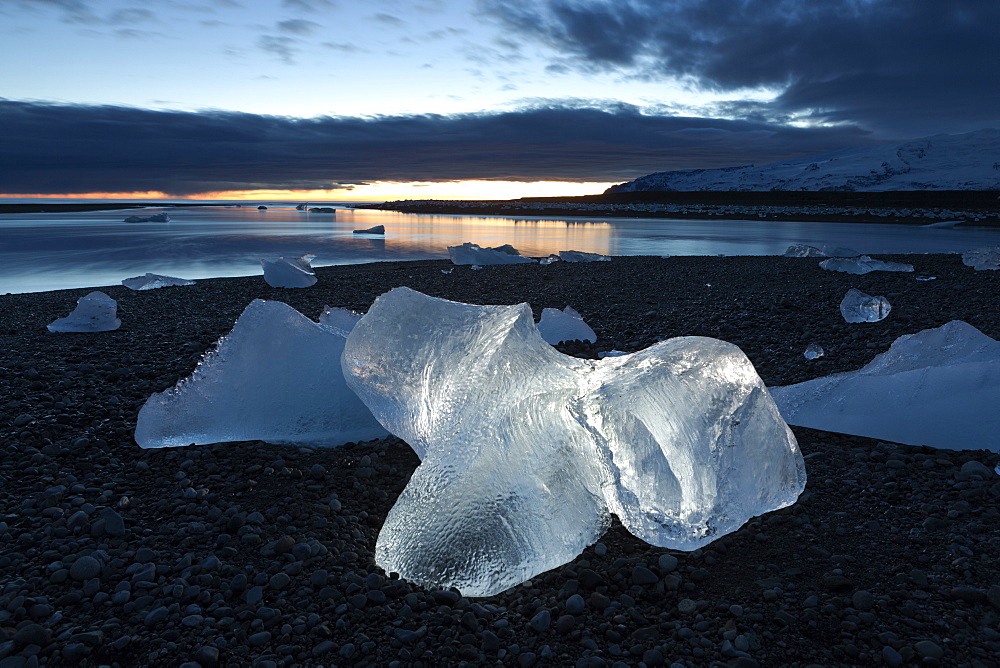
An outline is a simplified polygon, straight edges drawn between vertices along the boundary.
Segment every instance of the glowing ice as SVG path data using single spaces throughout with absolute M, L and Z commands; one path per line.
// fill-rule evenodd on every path
M 926 445 L 950 449 L 987 449 L 1000 453 L 1000 413 L 995 409 L 1000 403 L 1000 343 L 963 321 L 952 321 L 942 326 L 899 337 L 886 352 L 879 354 L 867 365 L 856 371 L 837 374 L 789 386 L 771 388 L 771 392 L 785 419 L 791 424 L 914 445 Z
M 563 311 L 552 308 L 543 309 L 537 328 L 543 339 L 551 345 L 555 345 L 563 341 L 579 340 L 583 341 L 596 342 L 597 338 L 596 334 L 584 321 L 581 315 L 568 305 Z
M 347 332 L 315 323 L 285 303 L 255 299 L 244 311 L 229 334 L 220 339 L 216 349 L 206 354 L 193 374 L 166 391 L 151 396 L 139 412 L 134 438 L 143 449 L 234 441 L 263 440 L 271 443 L 326 446 L 383 437 L 387 434 L 345 383 L 340 362 Z
M 353 234 L 362 234 L 385 235 L 385 230 L 384 225 L 378 225 L 370 228 L 364 229 L 353 230 Z
M 873 297 L 859 290 L 851 288 L 846 294 L 840 305 L 841 314 L 848 323 L 871 322 L 876 322 L 885 318 L 891 310 L 891 306 L 886 298 L 882 296 Z
M 536 262 L 531 258 L 521 256 L 518 251 L 508 244 L 492 248 L 483 248 L 469 241 L 459 246 L 448 247 L 448 253 L 453 263 L 457 265 L 479 265 L 529 263 Z
M 432 298 L 404 287 L 380 296 L 349 336 L 342 358 L 346 380 L 386 428 L 406 441 L 423 460 L 387 517 L 375 546 L 378 565 L 425 586 L 456 587 L 468 596 L 492 595 L 572 559 L 602 535 L 613 512 L 633 534 L 655 545 L 692 551 L 739 527 L 751 517 L 793 503 L 805 485 L 804 465 L 795 440 L 749 361 L 737 347 L 719 340 L 697 337 L 675 338 L 630 355 L 594 361 L 565 356 L 544 342 L 533 323 L 530 306 L 476 306 Z
M 54 332 L 96 332 L 116 330 L 120 327 L 121 323 L 116 314 L 117 304 L 115 300 L 103 292 L 94 291 L 79 299 L 75 308 L 68 316 L 58 319 L 47 325 L 48 330 Z
M 132 290 L 141 291 L 173 286 L 185 286 L 194 285 L 196 281 L 180 278 L 147 273 L 143 276 L 139 276 L 122 280 L 122 285 Z
M 313 286 L 317 281 L 314 271 L 310 264 L 316 256 L 307 254 L 297 258 L 288 258 L 280 257 L 275 260 L 261 259 L 265 281 L 272 287 L 287 288 L 301 288 Z
M 995 247 L 983 247 L 963 253 L 962 258 L 963 264 L 970 266 L 978 270 L 995 270 L 1000 269 L 1000 246 Z
M 825 352 L 823 348 L 818 344 L 813 343 L 808 345 L 804 353 L 804 357 L 809 360 L 813 360 L 824 356 Z
M 559 254 L 560 259 L 567 262 L 583 262 L 606 261 L 612 260 L 609 256 L 581 251 L 568 250 L 566 251 L 560 251 Z
M 872 258 L 866 255 L 858 257 L 840 258 L 830 258 L 819 263 L 820 267 L 827 270 L 842 272 L 859 275 L 866 274 L 873 271 L 906 272 L 914 272 L 913 265 L 895 262 L 886 262 Z

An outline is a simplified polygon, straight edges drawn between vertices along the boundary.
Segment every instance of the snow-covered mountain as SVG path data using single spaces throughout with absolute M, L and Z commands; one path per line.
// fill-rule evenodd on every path
M 847 148 L 764 165 L 658 172 L 609 188 L 606 193 L 649 191 L 813 191 L 828 190 L 861 191 L 935 190 L 1000 190 L 1000 130 L 986 129 L 958 135 L 935 135 L 898 144 L 859 148 Z

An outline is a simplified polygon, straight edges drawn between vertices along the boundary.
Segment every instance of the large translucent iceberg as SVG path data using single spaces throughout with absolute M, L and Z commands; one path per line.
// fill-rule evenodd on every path
M 1000 343 L 965 322 L 956 320 L 939 327 L 899 337 L 887 351 L 876 356 L 869 364 L 857 371 L 837 374 L 789 386 L 771 388 L 772 395 L 788 423 L 818 429 L 887 440 L 912 445 L 926 445 L 950 449 L 984 449 L 1000 451 Z
M 297 258 L 288 258 L 280 257 L 275 260 L 260 259 L 263 270 L 264 279 L 271 287 L 286 288 L 303 288 L 312 286 L 318 281 L 315 272 L 310 263 L 316 256 L 307 254 Z
M 793 503 L 805 484 L 804 465 L 794 438 L 750 362 L 736 346 L 714 339 L 691 337 L 671 339 L 634 354 L 594 361 L 565 356 L 544 342 L 534 324 L 529 306 L 476 306 L 432 298 L 404 287 L 380 296 L 348 338 L 343 357 L 346 380 L 388 430 L 407 441 L 423 460 L 387 517 L 375 546 L 378 565 L 425 586 L 458 587 L 465 595 L 489 596 L 572 559 L 601 536 L 614 512 L 632 533 L 655 545 L 692 551 L 739 527 L 751 517 Z
M 534 259 L 521 256 L 518 251 L 508 244 L 492 248 L 488 247 L 483 248 L 469 241 L 459 246 L 453 246 L 446 248 L 453 263 L 457 265 L 482 265 L 528 263 L 535 262 Z
M 94 291 L 79 299 L 75 308 L 68 316 L 58 319 L 46 326 L 48 330 L 54 332 L 96 332 L 116 330 L 120 327 L 121 321 L 117 317 L 117 304 L 115 300 L 103 292 Z
M 914 272 L 914 267 L 909 264 L 894 262 L 886 262 L 872 258 L 866 254 L 858 257 L 840 258 L 830 258 L 819 263 L 820 267 L 827 270 L 862 275 L 874 271 L 905 272 Z
M 590 326 L 586 324 L 581 315 L 573 307 L 568 306 L 563 310 L 552 308 L 543 309 L 537 328 L 543 339 L 551 345 L 555 345 L 563 341 L 579 340 L 583 341 L 596 342 L 597 338 L 596 334 Z
M 216 349 L 206 354 L 193 374 L 170 389 L 151 396 L 139 412 L 134 438 L 143 449 L 234 441 L 263 440 L 271 443 L 326 446 L 383 437 L 387 433 L 345 383 L 340 360 L 346 338 L 345 331 L 315 323 L 285 303 L 255 299 L 243 312 L 230 333 L 219 340 Z
M 1000 269 L 1000 246 L 995 247 L 984 247 L 968 251 L 962 254 L 963 265 L 970 266 L 978 270 L 995 270 Z
M 174 286 L 185 286 L 194 285 L 196 281 L 181 278 L 147 273 L 143 276 L 139 276 L 121 280 L 122 285 L 130 289 L 138 291 L 142 291 Z
M 885 297 L 881 296 L 874 297 L 852 287 L 846 294 L 840 305 L 841 314 L 848 323 L 877 322 L 887 317 L 891 309 L 891 305 Z
M 571 250 L 570 250 L 559 251 L 559 256 L 561 260 L 568 262 L 583 262 L 606 261 L 610 261 L 611 257 L 602 254 Z

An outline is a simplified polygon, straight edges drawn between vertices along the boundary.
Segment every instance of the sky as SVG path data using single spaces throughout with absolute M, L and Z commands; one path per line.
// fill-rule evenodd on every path
M 0 196 L 86 195 L 337 200 L 587 194 L 651 172 L 765 163 L 828 150 L 1000 126 L 1000 2 L 980 0 L 474 0 L 159 0 L 0 0 Z

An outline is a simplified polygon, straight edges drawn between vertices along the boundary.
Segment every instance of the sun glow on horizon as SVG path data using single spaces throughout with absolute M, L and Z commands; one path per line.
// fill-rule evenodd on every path
M 407 199 L 500 200 L 527 197 L 572 196 L 599 194 L 615 183 L 593 182 L 539 181 L 533 182 L 476 180 L 447 182 L 376 182 L 335 189 L 299 190 L 264 189 L 207 192 L 178 197 L 160 191 L 67 193 L 55 194 L 12 194 L 0 193 L 0 199 L 84 199 L 107 200 L 231 201 L 303 201 L 312 202 L 335 201 L 377 202 Z

